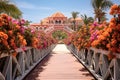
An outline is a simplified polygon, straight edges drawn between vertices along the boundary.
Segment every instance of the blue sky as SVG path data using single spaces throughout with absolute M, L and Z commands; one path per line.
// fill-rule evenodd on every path
M 13 0 L 13 1 L 16 5 L 22 12 L 23 14 L 23 18 L 33 22 L 34 23 L 39 23 L 40 21 L 41 20 L 46 17 L 50 16 L 54 13 L 59 11 L 63 13 L 66 17 L 71 17 L 71 12 L 76 11 L 80 13 L 79 16 L 82 14 L 86 14 L 88 16 L 94 17 L 92 5 L 91 7 L 91 0 Z M 112 0 L 113 2 L 117 4 L 120 3 L 120 0 Z M 109 18 L 112 16 L 108 15 L 106 16 Z M 110 10 L 106 11 L 109 12 L 109 11 Z

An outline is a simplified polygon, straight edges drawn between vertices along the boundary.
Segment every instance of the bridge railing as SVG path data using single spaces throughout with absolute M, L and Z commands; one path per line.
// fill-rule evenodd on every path
M 65 26 L 64 29 L 69 32 L 74 32 L 74 30 L 73 30 L 67 26 Z
M 44 33 L 50 32 L 55 29 L 54 28 L 53 26 L 51 27 L 50 27 L 43 31 L 46 32 Z
M 22 49 L 18 49 L 16 50 L 17 52 L 16 57 L 14 54 L 14 57 L 11 53 L 11 55 L 5 54 L 4 55 L 0 57 L 0 80 L 22 80 L 35 66 L 46 56 L 50 53 L 55 46 L 56 45 L 52 45 L 47 48 L 42 50 L 41 50 L 29 47 L 28 46 L 24 52 Z
M 70 44 L 72 45 L 67 46 L 67 47 L 75 56 L 88 70 L 92 73 L 97 80 L 120 80 L 120 54 L 115 53 L 117 54 L 113 56 L 115 56 L 115 57 L 110 59 L 108 56 L 109 51 L 106 51 L 99 49 L 92 48 L 92 47 L 88 49 L 83 49 L 80 51 L 77 50 L 74 46 L 75 45 Z

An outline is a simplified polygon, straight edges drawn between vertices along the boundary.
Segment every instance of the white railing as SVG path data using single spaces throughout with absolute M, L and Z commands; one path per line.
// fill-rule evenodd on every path
M 75 45 L 70 44 L 72 45 L 67 46 L 67 47 L 75 56 L 86 68 L 90 71 L 97 80 L 120 80 L 120 54 L 116 54 L 114 55 L 115 57 L 111 59 L 109 59 L 107 55 L 108 55 L 109 51 L 105 51 L 100 49 L 91 48 L 87 49 L 83 49 L 80 51 L 77 50 L 74 46 Z
M 69 32 L 74 32 L 72 29 L 67 26 L 65 26 L 64 29 Z
M 43 31 L 46 33 L 50 32 L 54 30 L 54 29 L 53 25 L 52 27 L 49 27 L 45 30 Z
M 22 80 L 35 66 L 46 56 L 50 53 L 55 46 L 56 45 L 51 45 L 51 46 L 45 49 L 41 50 L 32 48 L 28 48 L 24 51 L 21 49 L 17 49 L 17 53 L 16 57 L 11 55 L 8 55 L 0 57 L 0 80 Z
M 68 32 L 69 33 L 75 32 L 72 30 L 72 29 L 67 26 L 62 27 L 64 26 L 60 27 L 61 26 L 55 27 L 55 25 L 51 27 L 49 27 L 45 30 L 43 31 L 46 33 L 54 31 L 54 29 L 58 29 L 56 28 L 60 29 L 59 28 L 64 30 Z

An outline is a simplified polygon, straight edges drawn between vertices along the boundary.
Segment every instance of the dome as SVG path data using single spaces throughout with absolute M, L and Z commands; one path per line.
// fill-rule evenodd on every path
M 42 25 L 47 25 L 49 22 L 49 17 L 48 17 L 46 18 L 45 18 L 41 21 Z
M 45 18 L 41 21 L 44 22 L 49 22 L 49 18 L 47 18 L 49 17 Z
M 57 12 L 55 13 L 50 17 L 65 17 L 61 12 Z
M 82 21 L 83 20 L 79 17 L 74 20 L 78 21 Z
M 79 17 L 78 16 L 75 20 L 75 21 L 81 21 L 83 20 Z M 72 18 L 69 20 L 72 21 L 75 19 Z

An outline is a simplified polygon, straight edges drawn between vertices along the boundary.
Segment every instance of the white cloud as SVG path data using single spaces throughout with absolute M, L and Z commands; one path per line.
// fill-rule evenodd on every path
M 53 8 L 47 7 L 38 6 L 27 2 L 19 2 L 21 1 L 17 2 L 16 3 L 19 8 L 27 9 L 31 9 L 34 10 L 32 9 L 37 10 L 53 10 Z

